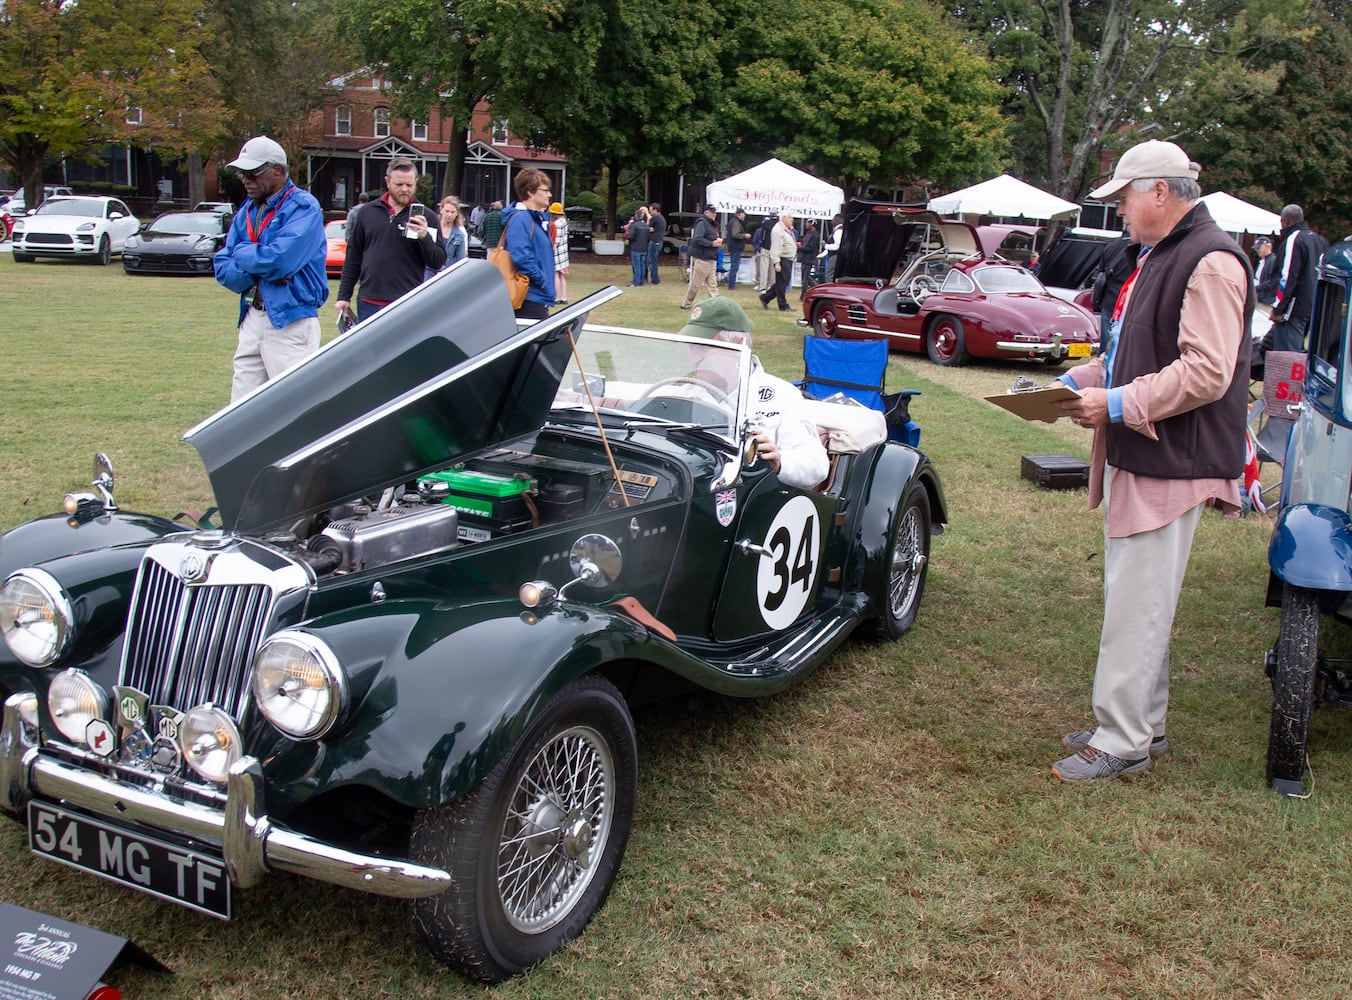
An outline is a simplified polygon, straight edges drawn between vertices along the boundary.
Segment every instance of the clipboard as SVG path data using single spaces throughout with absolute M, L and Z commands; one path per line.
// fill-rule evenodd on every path
M 1062 383 L 1050 387 L 983 396 L 987 401 L 1005 409 L 1026 420 L 1034 420 L 1052 422 L 1065 414 L 1052 404 L 1077 398 L 1081 395 L 1079 391 Z

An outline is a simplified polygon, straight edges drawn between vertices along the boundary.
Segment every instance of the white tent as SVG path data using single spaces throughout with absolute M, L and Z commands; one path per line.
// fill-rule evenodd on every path
M 722 213 L 730 213 L 741 207 L 753 215 L 773 215 L 787 210 L 799 217 L 828 219 L 841 212 L 845 196 L 841 188 L 827 183 L 776 158 L 770 158 L 762 163 L 724 179 L 711 183 L 706 190 L 706 201 Z
M 1278 214 L 1260 208 L 1224 192 L 1214 192 L 1199 199 L 1208 207 L 1213 218 L 1222 230 L 1233 234 L 1274 235 L 1281 232 L 1281 220 Z
M 1068 219 L 1078 215 L 1080 206 L 1037 188 L 1006 173 L 981 183 L 931 200 L 928 204 L 929 209 L 943 216 L 982 215 L 1039 220 Z

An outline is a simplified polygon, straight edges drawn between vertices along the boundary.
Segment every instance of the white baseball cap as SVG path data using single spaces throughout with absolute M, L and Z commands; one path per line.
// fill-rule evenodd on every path
M 272 139 L 265 136 L 257 136 L 248 140 L 243 146 L 238 157 L 226 165 L 236 169 L 249 171 L 258 169 L 268 163 L 274 163 L 287 166 L 287 156 L 282 146 Z
M 1186 153 L 1175 143 L 1158 140 L 1149 140 L 1133 147 L 1125 152 L 1119 160 L 1110 180 L 1090 192 L 1090 196 L 1099 200 L 1110 200 L 1114 197 L 1133 180 L 1164 178 L 1198 178 L 1201 166 L 1189 159 Z

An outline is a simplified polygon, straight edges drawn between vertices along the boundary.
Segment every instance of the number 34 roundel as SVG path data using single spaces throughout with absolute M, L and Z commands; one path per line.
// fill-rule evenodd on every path
M 757 577 L 757 591 L 759 608 L 766 625 L 773 629 L 784 629 L 793 623 L 804 610 L 815 591 L 821 533 L 817 509 L 809 498 L 797 496 L 789 499 L 769 527 L 763 544 L 770 554 L 761 557 Z

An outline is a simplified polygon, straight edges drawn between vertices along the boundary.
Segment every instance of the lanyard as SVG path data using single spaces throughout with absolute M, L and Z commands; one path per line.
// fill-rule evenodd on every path
M 289 184 L 282 196 L 263 219 L 255 232 L 253 219 L 246 211 L 246 225 L 249 237 L 253 242 L 257 243 L 268 225 L 273 219 L 281 205 L 295 188 L 294 184 Z

